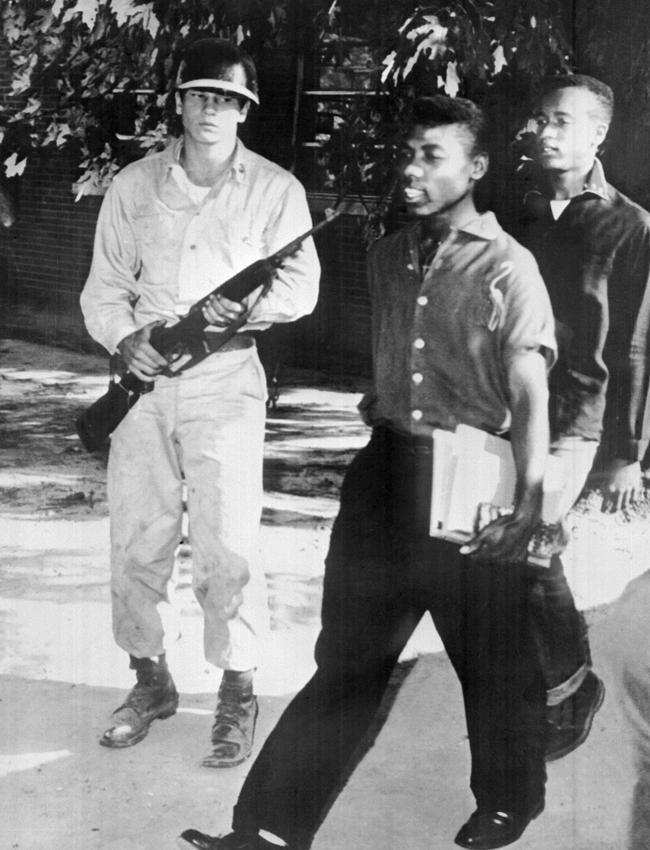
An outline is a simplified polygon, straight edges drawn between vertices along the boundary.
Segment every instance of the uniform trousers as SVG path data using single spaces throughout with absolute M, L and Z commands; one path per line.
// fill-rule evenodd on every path
M 471 787 L 479 805 L 499 809 L 521 809 L 543 799 L 545 782 L 544 749 L 545 686 L 529 623 L 529 579 L 525 565 L 507 566 L 461 557 L 458 546 L 427 536 L 431 478 L 431 440 L 423 444 L 379 427 L 349 468 L 342 487 L 340 511 L 334 525 L 326 565 L 321 630 L 316 647 L 317 672 L 287 708 L 267 740 L 248 775 L 235 808 L 233 828 L 246 833 L 266 828 L 298 848 L 308 847 L 376 713 L 394 665 L 421 616 L 429 610 L 462 686 L 472 759 Z M 418 741 L 405 741 L 404 759 Z
M 118 645 L 134 657 L 154 657 L 166 650 L 163 612 L 174 567 L 174 555 L 182 535 L 183 485 L 185 481 L 192 562 L 192 588 L 204 612 L 204 647 L 206 660 L 224 669 L 249 670 L 258 664 L 258 638 L 267 630 L 269 617 L 264 573 L 255 556 L 262 497 L 262 469 L 266 388 L 264 373 L 254 345 L 248 348 L 215 353 L 177 377 L 157 377 L 153 391 L 143 395 L 112 435 L 108 469 L 108 494 L 110 510 L 113 630 Z

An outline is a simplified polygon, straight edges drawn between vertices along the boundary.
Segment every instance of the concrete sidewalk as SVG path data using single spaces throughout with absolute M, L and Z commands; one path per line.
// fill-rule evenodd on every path
M 0 762 L 0 792 L 1 798 L 0 847 L 29 850 L 157 850 L 174 847 L 174 836 L 191 825 L 213 834 L 228 830 L 231 811 L 248 765 L 228 771 L 208 771 L 198 764 L 207 747 L 215 690 L 206 688 L 207 671 L 197 669 L 195 649 L 199 642 L 197 617 L 183 617 L 183 639 L 172 663 L 183 694 L 178 715 L 154 724 L 148 738 L 130 750 L 110 751 L 96 745 L 105 720 L 125 692 L 98 682 L 113 676 L 126 688 L 131 684 L 122 658 L 107 644 L 103 657 L 114 662 L 102 669 L 92 668 L 92 658 L 71 651 L 70 632 L 78 629 L 77 647 L 110 642 L 107 606 L 84 603 L 84 613 L 70 605 L 59 605 L 59 630 L 42 649 L 40 660 L 45 671 L 49 655 L 77 657 L 76 682 L 26 675 L 1 675 L 0 725 L 4 740 Z M 402 684 L 385 725 L 335 803 L 313 846 L 318 850 L 452 850 L 454 834 L 474 807 L 468 784 L 469 760 L 460 689 L 446 657 L 440 653 L 422 655 Z M 633 781 L 632 763 L 616 701 L 605 669 L 609 693 L 586 744 L 572 755 L 549 766 L 547 809 L 515 846 L 523 850 L 622 850 Z M 299 639 L 277 643 L 275 658 L 291 691 L 275 694 L 263 690 L 257 746 L 270 730 L 302 677 L 294 665 L 308 662 Z M 608 615 L 593 617 L 592 646 L 602 672 L 607 649 L 599 643 L 599 625 Z M 15 617 L 25 621 L 30 612 L 20 607 L 2 618 L 5 636 Z M 86 677 L 95 681 L 92 685 L 76 683 Z M 37 613 L 53 622 L 45 608 Z M 198 683 L 204 691 L 191 693 Z

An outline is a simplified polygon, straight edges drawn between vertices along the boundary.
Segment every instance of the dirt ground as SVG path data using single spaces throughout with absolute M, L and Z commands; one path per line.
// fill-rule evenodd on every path
M 75 415 L 104 391 L 106 366 L 104 358 L 13 340 L 0 341 L 0 848 L 27 850 L 158 850 L 174 847 L 175 834 L 192 825 L 214 834 L 228 827 L 230 812 L 248 765 L 229 771 L 208 771 L 198 766 L 207 744 L 218 676 L 201 658 L 201 616 L 189 586 L 189 549 L 178 549 L 175 601 L 168 613 L 180 636 L 168 653 L 182 699 L 178 715 L 155 725 L 145 741 L 128 751 L 110 751 L 96 745 L 107 718 L 132 682 L 126 659 L 111 639 L 108 579 L 108 527 L 105 482 L 106 454 L 87 455 L 73 430 Z M 326 376 L 295 371 L 285 376 L 277 409 L 268 413 L 264 509 L 259 548 L 268 577 L 273 628 L 257 683 L 262 705 L 258 736 L 262 740 L 289 699 L 311 673 L 313 644 L 318 630 L 324 556 L 344 469 L 368 436 L 354 409 L 362 386 L 331 386 Z M 467 781 L 468 759 L 460 690 L 431 623 L 424 620 L 408 646 L 394 682 L 392 707 L 377 739 L 336 802 L 314 844 L 314 850 L 444 850 L 454 847 L 452 836 L 473 808 Z M 650 530 L 646 511 L 612 516 L 598 512 L 598 493 L 592 493 L 573 514 L 574 536 L 568 574 L 580 606 L 589 611 L 594 657 L 601 660 L 609 694 L 587 744 L 572 756 L 550 766 L 547 810 L 515 846 L 526 850 L 622 850 L 634 773 L 624 726 L 607 672 L 607 646 L 601 635 L 612 603 L 630 580 L 650 566 Z

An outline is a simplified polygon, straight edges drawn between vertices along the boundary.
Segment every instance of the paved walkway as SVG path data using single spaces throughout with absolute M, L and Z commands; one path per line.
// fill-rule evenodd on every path
M 154 725 L 148 737 L 133 749 L 112 752 L 96 745 L 107 717 L 131 684 L 131 673 L 111 638 L 107 561 L 108 523 L 102 506 L 80 518 L 61 511 L 15 512 L 5 502 L 0 514 L 0 801 L 0 848 L 27 850 L 159 850 L 175 847 L 174 836 L 191 825 L 214 834 L 225 828 L 248 765 L 228 771 L 209 771 L 199 766 L 207 745 L 217 677 L 201 659 L 201 618 L 187 581 L 187 553 L 179 552 L 177 605 L 173 614 L 180 638 L 170 649 L 170 662 L 183 699 L 177 716 Z M 264 520 L 259 548 L 267 563 L 274 625 L 265 663 L 257 680 L 262 704 L 257 743 L 266 735 L 291 696 L 313 671 L 311 653 L 317 630 L 323 559 L 343 468 L 366 435 L 353 410 L 359 394 L 298 385 L 284 393 L 278 412 L 270 417 Z M 313 850 L 452 850 L 454 833 L 474 808 L 468 786 L 469 761 L 460 689 L 430 621 L 423 621 L 403 658 L 419 657 L 400 687 L 387 720 L 371 748 L 336 801 L 315 842 Z M 631 755 L 611 681 L 604 638 L 609 603 L 647 562 L 648 537 L 636 534 L 612 569 L 612 555 L 602 551 L 602 519 L 598 533 L 590 534 L 582 520 L 571 578 L 582 606 L 589 610 L 594 656 L 608 686 L 608 695 L 587 744 L 570 757 L 549 766 L 547 809 L 514 847 L 524 850 L 624 850 L 627 814 L 633 780 Z M 43 469 L 11 468 L 3 458 L 0 489 L 13 480 L 50 486 Z M 76 468 L 67 482 L 56 471 L 61 500 L 83 491 L 83 470 Z M 14 365 L 0 366 L 0 378 L 18 380 Z M 32 394 L 40 379 L 33 375 L 27 390 Z

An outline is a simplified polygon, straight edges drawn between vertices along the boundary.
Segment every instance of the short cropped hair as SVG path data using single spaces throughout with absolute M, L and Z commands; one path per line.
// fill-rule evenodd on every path
M 470 100 L 462 98 L 454 98 L 444 95 L 435 95 L 417 98 L 412 105 L 408 131 L 411 132 L 417 126 L 431 127 L 455 124 L 463 126 L 471 137 L 472 142 L 471 155 L 484 154 L 488 152 L 488 129 L 486 116 L 482 109 Z
M 547 78 L 543 81 L 541 97 L 563 89 L 578 88 L 589 91 L 594 97 L 598 105 L 596 117 L 609 125 L 611 122 L 614 110 L 614 93 L 609 85 L 591 76 L 580 74 L 562 75 Z

